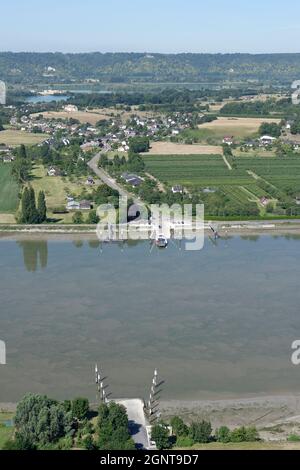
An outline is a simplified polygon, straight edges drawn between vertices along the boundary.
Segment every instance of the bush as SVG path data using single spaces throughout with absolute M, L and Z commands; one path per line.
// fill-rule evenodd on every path
M 100 220 L 99 216 L 97 214 L 96 210 L 91 210 L 89 214 L 87 219 L 87 223 L 90 224 L 98 224 Z
M 96 449 L 95 442 L 94 444 L 93 436 L 90 434 L 88 434 L 82 441 L 83 447 L 87 450 L 92 451 Z
M 257 431 L 255 427 L 251 427 L 247 428 L 243 426 L 235 429 L 231 432 L 230 437 L 230 441 L 238 443 L 239 442 L 254 442 L 258 440 L 259 436 Z
M 223 426 L 216 430 L 216 436 L 215 436 L 217 441 L 222 443 L 226 443 L 230 442 L 231 438 L 231 433 L 229 428 L 225 426 Z
M 82 224 L 83 222 L 83 216 L 81 212 L 78 212 L 74 213 L 74 214 L 72 218 L 72 222 L 75 224 Z
M 73 441 L 72 437 L 68 436 L 60 439 L 57 445 L 58 450 L 69 450 L 71 449 L 73 445 Z
M 181 448 L 185 448 L 192 447 L 194 443 L 192 438 L 191 438 L 187 436 L 180 436 L 182 437 L 178 437 L 176 441 L 176 446 Z
M 207 443 L 211 441 L 211 439 L 212 427 L 210 422 L 203 421 L 199 423 L 192 422 L 190 429 L 189 434 L 194 443 Z
M 288 436 L 287 441 L 290 442 L 300 442 L 300 436 L 295 434 L 292 434 Z

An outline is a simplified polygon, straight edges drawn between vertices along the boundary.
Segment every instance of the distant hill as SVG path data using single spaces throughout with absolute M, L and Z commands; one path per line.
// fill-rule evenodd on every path
M 155 83 L 214 82 L 256 80 L 269 83 L 288 84 L 294 80 L 300 79 L 300 54 L 263 54 L 257 55 L 243 54 L 162 54 L 122 53 L 86 53 L 74 54 L 52 53 L 22 53 L 0 52 L 0 78 L 11 83 L 31 84 L 36 83 L 55 83 L 85 80 L 89 79 L 115 83 L 148 82 Z

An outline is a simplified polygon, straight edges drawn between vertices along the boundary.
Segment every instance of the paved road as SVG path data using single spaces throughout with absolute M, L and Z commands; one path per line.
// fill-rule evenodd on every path
M 106 185 L 119 192 L 120 195 L 123 196 L 127 197 L 129 199 L 133 199 L 135 204 L 138 204 L 142 202 L 138 199 L 132 194 L 126 190 L 118 183 L 106 172 L 101 168 L 98 167 L 99 160 L 101 155 L 102 154 L 98 153 L 88 162 L 88 165 L 92 170 Z
M 136 447 L 140 449 L 145 449 L 149 448 L 149 444 L 148 435 L 146 429 L 147 424 L 144 412 L 144 402 L 140 399 L 126 399 L 122 400 L 114 400 L 119 404 L 120 404 L 126 407 L 129 423 L 129 431 L 133 440 L 134 440 Z

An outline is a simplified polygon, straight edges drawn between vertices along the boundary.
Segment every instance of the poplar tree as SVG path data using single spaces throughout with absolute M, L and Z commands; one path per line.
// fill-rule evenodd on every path
M 28 223 L 32 224 L 37 223 L 39 222 L 38 217 L 38 212 L 36 207 L 35 194 L 34 190 L 31 186 L 29 189 L 29 196 L 30 194 L 29 201 L 29 221 Z
M 46 221 L 47 219 L 47 208 L 46 204 L 45 193 L 42 191 L 40 191 L 38 197 L 38 202 L 37 206 L 38 218 L 39 223 L 42 223 Z

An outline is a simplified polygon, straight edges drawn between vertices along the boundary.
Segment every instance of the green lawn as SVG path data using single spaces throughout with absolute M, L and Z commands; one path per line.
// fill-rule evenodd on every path
M 9 163 L 3 164 L 5 163 L 0 163 L 0 213 L 12 213 L 16 211 L 18 204 L 18 193 L 19 189 L 17 183 L 11 174 L 11 164 Z

